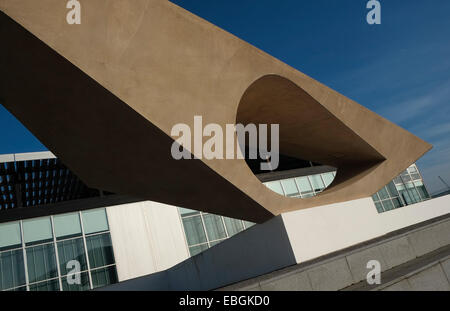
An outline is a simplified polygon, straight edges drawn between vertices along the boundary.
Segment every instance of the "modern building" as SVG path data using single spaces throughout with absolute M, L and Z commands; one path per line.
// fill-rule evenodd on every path
M 83 182 L 50 152 L 0 155 L 0 290 L 89 290 L 166 269 L 219 243 L 255 225 L 255 223 L 187 209 L 160 205 L 156 202 L 138 201 L 87 187 Z M 312 165 L 310 168 L 284 171 L 282 178 L 279 173 L 266 173 L 260 176 L 268 188 L 282 195 L 303 198 L 317 195 L 332 183 L 336 173 L 332 168 Z M 372 197 L 379 214 L 385 212 L 429 199 L 417 166 L 411 166 Z M 162 249 L 164 245 L 154 246 L 152 242 L 155 228 L 138 228 L 140 236 L 135 236 L 140 251 L 136 254 L 140 259 L 115 256 L 115 249 L 123 251 L 125 244 L 134 243 L 126 240 L 131 237 L 125 235 L 125 241 L 121 236 L 128 226 L 136 228 L 146 223 L 136 222 L 135 213 L 139 219 L 142 215 L 156 217 L 148 222 L 160 226 L 169 223 L 171 228 L 172 254 Z M 69 285 L 66 280 L 68 272 L 67 265 L 72 259 L 80 262 L 81 283 Z M 136 261 L 149 263 L 149 267 L 143 267 L 140 274 L 127 271 Z M 75 207 L 76 212 L 65 213 L 68 204 Z M 170 210 L 164 213 L 157 213 L 160 208 Z M 167 228 L 160 233 L 165 235 Z M 310 174 L 315 171 L 320 173 Z
M 428 143 L 339 93 L 217 27 L 166 0 L 84 1 L 81 24 L 67 24 L 67 8 L 59 1 L 2 0 L 0 4 L 0 103 L 37 137 L 52 153 L 3 155 L 0 160 L 0 277 L 2 290 L 82 290 L 87 289 L 128 290 L 209 290 L 227 287 L 262 289 L 268 284 L 274 289 L 341 289 L 359 285 L 364 281 L 368 262 L 376 260 L 392 285 L 406 281 L 412 289 L 424 283 L 432 288 L 449 289 L 450 197 L 430 199 L 415 162 L 433 147 Z M 198 116 L 206 123 L 224 128 L 228 125 L 279 125 L 279 167 L 270 171 L 261 171 L 261 163 L 246 155 L 251 145 L 239 146 L 235 140 L 223 143 L 233 157 L 203 157 L 201 145 L 207 141 L 207 136 L 194 146 L 174 144 L 189 154 L 190 159 L 175 159 L 171 153 L 176 137 L 171 136 L 174 126 L 180 124 L 195 130 Z M 427 282 L 415 282 L 412 277 L 421 278 L 425 272 Z M 73 273 L 81 278 L 73 284 Z M 241 151 L 245 158 L 235 157 Z
M 189 210 L 181 208 L 180 212 L 183 222 L 185 232 L 191 255 L 195 255 L 204 250 L 215 245 L 224 240 L 254 225 L 254 223 L 228 218 L 193 210 Z M 279 174 L 271 173 L 260 175 L 261 180 L 270 180 L 263 183 L 271 190 L 283 196 L 299 198 L 306 198 L 318 195 L 328 187 L 335 180 L 336 172 L 332 168 L 320 166 L 313 166 L 312 169 L 307 169 L 306 173 L 312 175 L 303 175 L 300 170 L 284 171 L 282 180 Z M 387 185 L 372 196 L 376 209 L 380 213 L 403 207 L 430 199 L 429 195 L 417 166 L 413 164 Z M 315 174 L 311 174 L 315 171 L 322 173 Z

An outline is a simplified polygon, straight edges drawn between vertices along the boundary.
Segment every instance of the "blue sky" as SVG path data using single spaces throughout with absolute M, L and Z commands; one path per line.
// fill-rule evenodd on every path
M 179 0 L 172 0 L 177 4 L 228 31 L 372 110 L 433 144 L 435 148 L 418 162 L 428 187 L 432 192 L 445 187 L 437 178 L 438 174 L 450 183 L 450 0 L 425 0 L 380 0 L 382 11 L 382 25 L 370 25 L 366 24 L 366 0 Z M 37 140 L 0 106 L 0 129 L 3 134 L 0 138 L 0 154 L 46 150 Z

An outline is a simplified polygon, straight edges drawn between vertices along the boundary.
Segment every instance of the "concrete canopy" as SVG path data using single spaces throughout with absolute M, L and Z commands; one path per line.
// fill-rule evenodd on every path
M 430 149 L 431 145 L 351 100 L 219 28 L 165 0 L 110 0 L 82 1 L 82 18 L 80 26 L 66 23 L 66 0 L 0 0 L 0 102 L 90 187 L 241 219 L 260 222 L 284 212 L 371 196 Z M 174 160 L 169 153 L 173 140 L 169 135 L 174 124 L 184 123 L 193 127 L 194 115 L 201 115 L 205 123 L 230 124 L 237 123 L 280 123 L 280 152 L 337 167 L 338 175 L 332 185 L 317 197 L 305 199 L 285 198 L 269 190 L 256 178 L 243 160 Z

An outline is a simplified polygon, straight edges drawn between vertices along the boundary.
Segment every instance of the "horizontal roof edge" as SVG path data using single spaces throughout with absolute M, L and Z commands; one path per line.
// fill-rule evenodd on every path
M 10 154 L 6 154 L 0 155 L 0 163 L 2 163 L 20 161 L 38 160 L 45 159 L 52 159 L 57 157 L 51 152 L 49 151 L 45 151 L 43 152 L 34 152 L 24 153 Z

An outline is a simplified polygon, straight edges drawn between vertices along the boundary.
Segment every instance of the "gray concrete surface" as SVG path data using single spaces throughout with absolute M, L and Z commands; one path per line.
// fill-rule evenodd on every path
M 345 258 L 341 258 L 318 266 L 310 269 L 307 272 L 309 278 L 311 282 L 312 289 L 316 291 L 332 291 L 337 290 L 350 285 L 353 283 L 352 276 L 346 260 Z
M 273 279 L 264 281 L 259 284 L 262 291 L 310 291 L 313 289 L 306 272 L 302 272 L 298 273 L 294 273 L 285 277 L 281 277 L 277 279 Z
M 356 283 L 366 279 L 367 273 L 367 263 L 372 260 L 376 260 L 380 262 L 381 266 L 381 271 L 385 271 L 387 269 L 387 265 L 378 246 L 373 246 L 375 247 L 368 248 L 361 251 L 353 253 L 346 257 L 349 266 L 353 277 L 353 283 Z
M 412 289 L 408 281 L 408 280 L 405 279 L 401 281 L 387 287 L 382 290 L 386 291 L 411 291 Z
M 436 228 L 434 229 L 438 232 L 437 237 L 439 245 L 442 247 L 450 244 L 450 222 L 442 222 L 435 226 Z
M 450 215 L 445 217 L 394 233 L 384 238 L 363 244 L 311 262 L 304 263 L 226 287 L 219 290 L 257 290 L 272 291 L 285 290 L 289 291 L 330 290 L 372 290 L 395 291 L 450 291 Z M 382 272 L 381 276 L 382 284 L 369 286 L 366 281 L 366 276 L 369 271 L 366 266 L 369 260 L 377 260 L 381 263 Z
M 441 263 L 442 266 L 444 271 L 446 274 L 447 278 L 449 281 L 450 284 L 450 259 L 448 259 L 442 262 Z
M 450 291 L 450 285 L 441 265 L 437 264 L 418 273 L 412 276 L 407 279 L 413 290 L 418 291 Z
M 415 253 L 416 257 L 422 256 L 440 247 L 439 240 L 439 232 L 434 226 L 429 228 L 411 233 L 408 237 L 410 243 Z
M 380 250 L 381 254 L 385 261 L 388 269 L 390 269 L 396 266 L 403 264 L 416 258 L 414 251 L 408 240 L 406 236 L 394 239 L 378 246 Z

